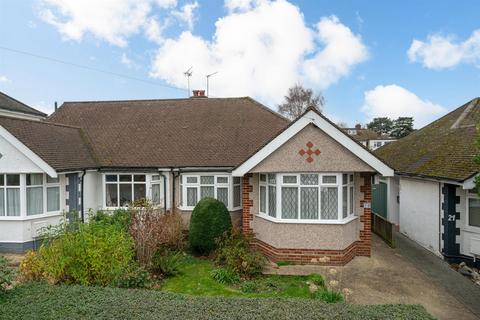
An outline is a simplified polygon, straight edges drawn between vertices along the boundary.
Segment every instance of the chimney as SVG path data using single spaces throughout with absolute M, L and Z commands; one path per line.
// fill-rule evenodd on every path
M 56 112 L 58 108 L 58 105 L 56 100 L 54 103 L 54 111 Z
M 192 98 L 206 98 L 205 91 L 206 90 L 193 90 L 192 93 L 193 93 Z
M 360 130 L 361 128 L 361 124 L 356 124 L 355 127 L 355 129 Z

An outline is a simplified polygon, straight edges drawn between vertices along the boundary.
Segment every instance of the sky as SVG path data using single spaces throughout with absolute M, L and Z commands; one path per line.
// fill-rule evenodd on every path
M 219 1 L 185 0 L 0 0 L 0 91 L 47 113 L 53 112 L 55 101 L 110 100 L 182 98 L 189 96 L 184 72 L 191 68 L 190 89 L 206 89 L 206 74 L 216 73 L 209 80 L 209 97 L 250 96 L 275 110 L 291 86 L 301 84 L 326 98 L 323 113 L 336 122 L 365 123 L 375 117 L 413 116 L 417 129 L 480 95 L 480 2 L 472 0 L 458 1 L 305 1 L 231 0 Z

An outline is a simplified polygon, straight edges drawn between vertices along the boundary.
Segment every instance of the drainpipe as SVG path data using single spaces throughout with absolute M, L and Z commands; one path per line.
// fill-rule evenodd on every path
M 172 212 L 175 208 L 175 196 L 176 192 L 175 185 L 176 178 L 181 174 L 178 172 L 173 171 L 173 168 L 170 169 L 170 170 L 172 174 L 172 193 Z
M 442 188 L 442 184 L 443 183 L 439 182 L 439 201 L 438 205 L 439 209 L 439 224 L 438 237 L 439 253 L 443 255 L 442 245 L 441 241 L 441 237 L 442 219 L 442 214 L 443 216 L 442 207 L 442 194 L 441 190 Z
M 86 173 L 86 169 L 84 169 L 82 173 L 81 180 L 81 215 L 81 220 L 83 224 L 85 222 L 84 211 L 84 177 Z
M 167 210 L 167 196 L 166 181 L 166 177 L 164 173 L 162 172 L 160 172 L 159 175 L 162 176 L 163 180 L 164 192 L 163 191 L 164 195 L 164 211 L 166 214 Z

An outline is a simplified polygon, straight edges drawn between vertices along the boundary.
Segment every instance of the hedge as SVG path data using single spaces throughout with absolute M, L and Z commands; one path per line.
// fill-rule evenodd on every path
M 326 304 L 320 301 L 307 299 L 265 299 L 195 297 L 161 292 L 153 290 L 109 288 L 59 285 L 55 286 L 37 283 L 31 283 L 16 288 L 8 292 L 0 301 L 0 319 L 156 319 L 301 319 L 433 319 L 421 305 L 377 305 L 365 306 L 342 303 L 334 304 Z

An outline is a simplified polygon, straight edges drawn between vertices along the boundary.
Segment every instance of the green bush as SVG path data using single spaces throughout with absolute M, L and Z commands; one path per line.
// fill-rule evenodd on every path
M 314 298 L 320 299 L 321 300 L 327 303 L 332 303 L 343 302 L 344 300 L 343 296 L 341 293 L 333 291 L 323 290 L 319 290 L 314 293 Z
M 150 276 L 149 272 L 142 267 L 136 264 L 132 264 L 129 270 L 120 277 L 120 278 L 115 280 L 112 284 L 113 286 L 123 288 L 144 288 L 149 284 L 150 280 Z
M 154 255 L 152 259 L 152 263 L 151 268 L 152 272 L 158 275 L 162 275 L 166 277 L 173 276 L 178 274 L 183 260 L 183 256 L 182 253 L 173 251 L 168 249 L 159 249 Z
M 98 211 L 94 214 L 89 217 L 91 221 L 97 222 L 101 222 L 117 226 L 122 230 L 128 232 L 131 222 L 131 215 L 129 211 L 124 209 L 118 209 L 112 212 L 104 211 Z
M 240 281 L 240 279 L 237 273 L 229 269 L 223 268 L 217 268 L 219 269 L 214 269 L 211 271 L 211 275 L 213 279 L 220 283 L 225 284 L 231 284 L 236 283 Z
M 114 224 L 101 220 L 93 220 L 87 224 L 79 224 L 78 230 L 63 233 L 41 247 L 38 253 L 38 259 L 30 259 L 41 268 L 41 277 L 51 283 L 62 283 L 105 286 L 110 285 L 120 279 L 124 279 L 124 275 L 131 271 L 134 260 L 133 240 L 124 230 L 120 229 L 118 224 Z
M 227 209 L 223 203 L 213 198 L 204 198 L 198 202 L 193 211 L 191 217 L 189 231 L 189 241 L 193 250 L 200 253 L 208 253 L 215 249 L 216 245 L 215 240 L 225 232 L 230 230 L 232 227 L 231 217 Z
M 241 287 L 241 291 L 244 293 L 254 293 L 258 291 L 258 284 L 256 281 L 250 280 L 252 281 L 246 281 L 242 283 Z
M 252 277 L 261 273 L 265 264 L 265 257 L 260 253 L 250 247 L 251 237 L 243 234 L 240 230 L 234 229 L 230 232 L 225 232 L 223 236 L 217 240 L 218 247 L 216 251 L 216 263 L 223 265 L 227 268 L 230 269 L 243 277 L 248 278 Z
M 8 263 L 7 259 L 1 256 L 0 257 L 0 294 L 5 291 L 7 287 L 11 285 L 13 280 L 14 280 L 15 273 L 13 269 L 8 264 Z
M 309 279 L 311 282 L 319 287 L 325 288 L 325 281 L 323 277 L 319 274 L 314 274 L 316 273 L 309 275 Z

